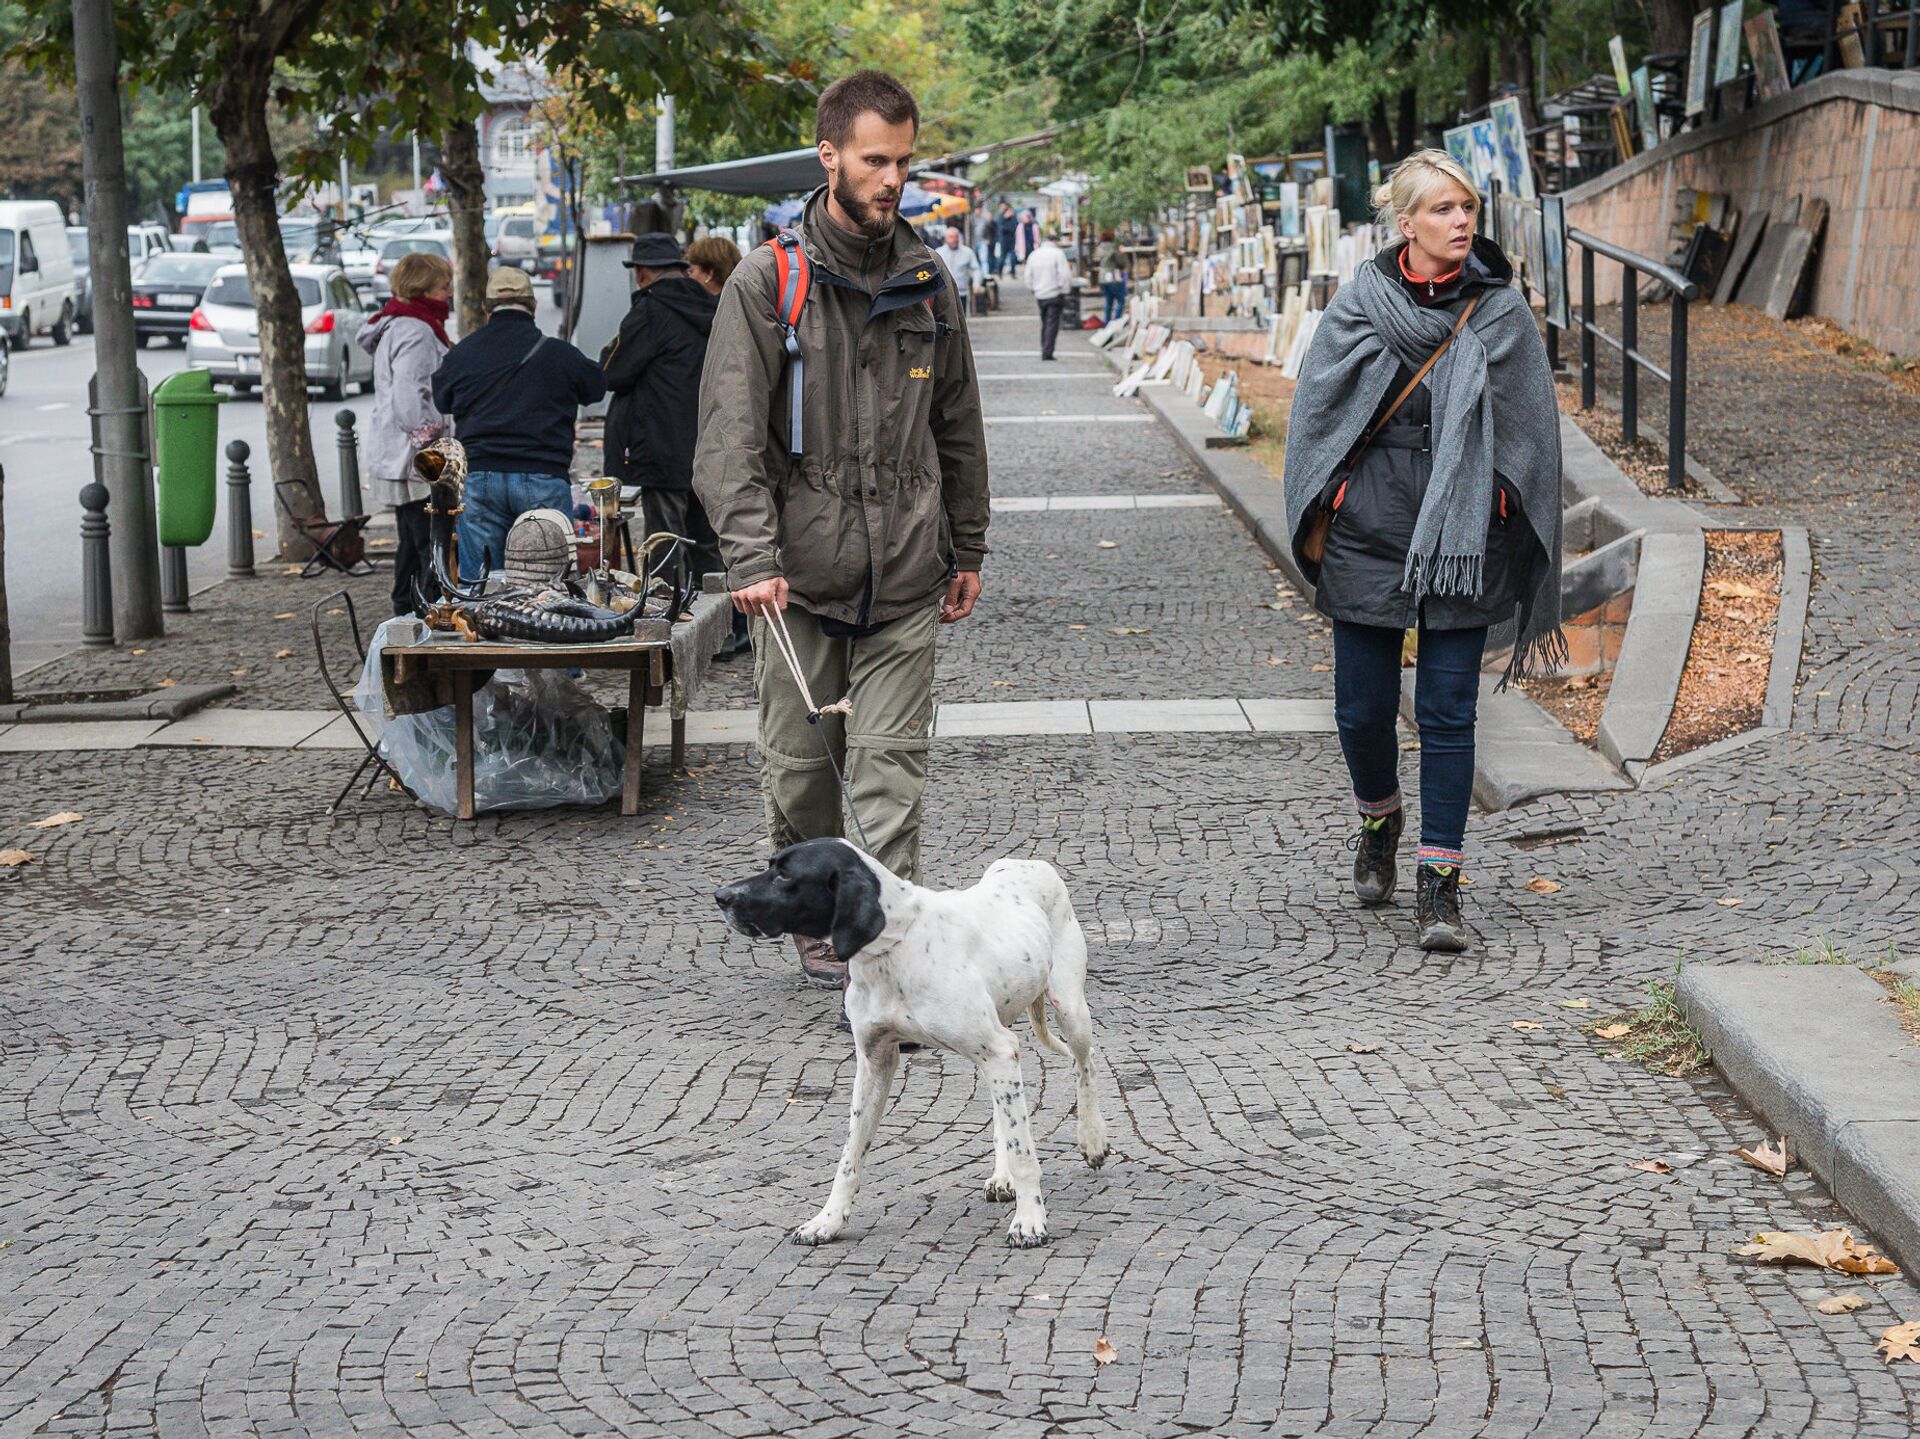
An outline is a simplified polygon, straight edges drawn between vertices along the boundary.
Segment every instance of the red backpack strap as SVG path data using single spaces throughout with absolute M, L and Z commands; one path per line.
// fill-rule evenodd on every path
M 811 265 L 794 230 L 782 229 L 768 242 L 774 249 L 776 271 L 777 313 L 785 328 L 785 348 L 790 360 L 790 454 L 802 454 L 802 415 L 804 362 L 798 338 L 797 325 L 811 286 Z

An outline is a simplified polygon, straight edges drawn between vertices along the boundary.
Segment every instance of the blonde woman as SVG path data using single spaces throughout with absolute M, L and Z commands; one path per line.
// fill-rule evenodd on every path
M 413 613 L 432 594 L 428 561 L 427 486 L 414 476 L 412 462 L 417 449 L 452 432 L 452 418 L 439 412 L 432 399 L 432 376 L 453 343 L 445 328 L 449 316 L 453 273 L 448 259 L 436 254 L 414 252 L 401 258 L 391 272 L 391 298 L 360 332 L 357 343 L 373 356 L 374 398 L 371 418 L 364 432 L 364 463 L 374 502 L 393 509 L 398 533 L 392 592 L 393 614 Z
M 1469 943 L 1459 904 L 1481 667 L 1490 627 L 1513 645 L 1503 682 L 1560 663 L 1560 415 L 1536 322 L 1499 247 L 1476 233 L 1480 202 L 1465 172 L 1443 151 L 1421 150 L 1403 159 L 1374 197 L 1380 224 L 1395 240 L 1338 290 L 1317 328 L 1290 411 L 1284 491 L 1295 555 L 1316 587 L 1315 607 L 1334 622 L 1336 720 L 1359 814 L 1353 889 L 1361 905 L 1385 905 L 1393 896 L 1403 816 L 1396 730 L 1403 631 L 1418 630 L 1415 710 L 1420 737 L 1420 843 L 1417 852 L 1416 924 L 1421 948 L 1458 953 Z
M 719 235 L 711 235 L 692 242 L 685 251 L 688 276 L 711 295 L 718 297 L 740 259 L 741 253 L 731 240 Z

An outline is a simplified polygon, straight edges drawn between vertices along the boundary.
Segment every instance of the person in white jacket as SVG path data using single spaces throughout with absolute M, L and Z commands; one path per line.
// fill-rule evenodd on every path
M 1041 360 L 1052 362 L 1066 296 L 1075 283 L 1065 252 L 1059 246 L 1057 233 L 1049 229 L 1042 243 L 1027 260 L 1026 278 L 1039 306 L 1041 322 Z
M 422 446 L 453 432 L 452 419 L 433 404 L 431 379 L 452 344 L 445 327 L 450 315 L 452 269 L 446 258 L 425 252 L 404 256 L 391 273 L 392 298 L 359 333 L 358 344 L 374 357 L 372 414 L 363 433 L 364 468 L 374 503 L 387 505 L 395 513 L 397 536 L 392 592 L 393 614 L 415 613 L 423 597 L 434 598 L 428 554 L 427 485 L 413 473 L 413 457 Z
M 962 244 L 962 233 L 958 227 L 948 226 L 944 233 L 944 243 L 935 250 L 952 277 L 956 290 L 964 305 L 971 307 L 972 298 L 982 286 L 982 269 L 978 254 L 972 248 Z

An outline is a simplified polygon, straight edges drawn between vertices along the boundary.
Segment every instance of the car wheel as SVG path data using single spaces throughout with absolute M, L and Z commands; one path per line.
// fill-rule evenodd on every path
M 341 366 L 332 377 L 321 384 L 320 391 L 322 398 L 328 402 L 341 402 L 346 398 L 345 368 L 344 359 Z
M 187 336 L 183 335 L 170 336 L 170 343 L 173 348 L 184 349 L 188 342 Z
M 31 344 L 33 333 L 32 311 L 28 309 L 23 311 L 20 328 L 14 338 L 12 349 L 23 351 Z
M 236 380 L 230 383 L 235 396 L 244 396 L 252 394 L 255 389 L 255 382 L 250 380 Z
M 149 341 L 152 337 L 148 334 L 136 332 L 135 337 L 135 344 L 137 349 L 145 349 Z
M 71 341 L 71 305 L 63 305 L 59 318 L 52 329 L 51 336 L 55 345 L 62 347 L 69 345 Z
M 4 343 L 0 343 L 0 396 L 4 396 L 10 372 L 10 359 L 9 346 Z

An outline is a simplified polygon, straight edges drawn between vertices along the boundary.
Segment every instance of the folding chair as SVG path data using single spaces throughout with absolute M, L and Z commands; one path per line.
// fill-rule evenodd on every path
M 366 754 L 326 812 L 330 816 L 336 812 L 354 786 L 370 768 L 362 798 L 369 792 L 383 772 L 404 792 L 415 798 L 361 727 L 358 714 L 351 700 L 352 684 L 343 690 L 335 681 L 329 669 L 322 636 L 321 619 L 326 608 L 344 607 L 359 664 L 355 679 L 365 667 L 366 650 L 352 596 L 343 588 L 316 601 L 311 612 L 311 628 L 318 666 L 324 685 L 366 750 Z
M 303 480 L 275 481 L 274 489 L 277 505 L 303 532 L 315 550 L 301 571 L 301 578 L 309 578 L 330 569 L 349 576 L 364 576 L 375 572 L 375 566 L 366 558 L 363 532 L 371 517 L 365 514 L 333 520 L 327 519 L 323 507 L 310 516 L 301 516 L 288 500 L 289 491 L 297 492 L 303 500 L 312 498 L 313 491 Z

